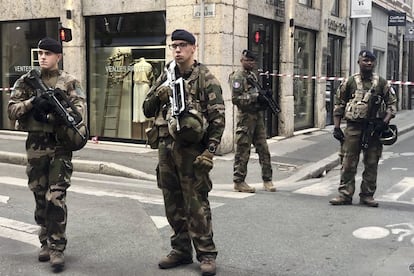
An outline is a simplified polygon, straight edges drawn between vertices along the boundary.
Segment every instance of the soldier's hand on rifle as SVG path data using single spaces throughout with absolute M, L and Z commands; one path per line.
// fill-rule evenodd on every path
M 267 103 L 266 96 L 266 92 L 263 90 L 261 90 L 258 95 L 257 100 L 260 104 L 265 104 Z
M 375 131 L 376 133 L 380 133 L 388 129 L 388 124 L 382 120 L 378 121 L 380 122 L 376 122 L 375 127 Z
M 31 101 L 32 104 L 35 109 L 46 112 L 49 112 L 53 109 L 53 105 L 52 105 L 47 97 L 47 96 L 42 95 L 40 96 L 34 97 Z
M 169 97 L 172 96 L 172 91 L 170 87 L 168 86 L 161 86 L 156 89 L 155 94 L 159 99 L 162 105 L 168 102 L 169 101 Z
M 333 137 L 339 141 L 342 142 L 344 140 L 345 136 L 341 128 L 339 127 L 335 127 L 333 133 Z
M 202 154 L 196 157 L 196 159 L 193 164 L 195 168 L 196 168 L 207 173 L 213 168 L 213 160 L 214 154 L 208 150 L 206 149 Z

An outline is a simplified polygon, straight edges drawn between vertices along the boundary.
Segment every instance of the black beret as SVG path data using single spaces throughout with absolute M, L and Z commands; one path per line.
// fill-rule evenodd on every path
M 359 53 L 359 57 L 364 57 L 369 58 L 373 60 L 376 60 L 376 56 L 371 52 L 367 50 L 363 50 Z
M 175 29 L 177 30 L 173 31 L 171 38 L 172 41 L 177 40 L 182 40 L 186 41 L 191 44 L 194 45 L 196 41 L 195 37 L 189 32 L 185 30 L 181 29 Z
M 54 53 L 58 53 L 56 54 L 62 53 L 62 48 L 61 44 L 57 41 L 51 38 L 47 37 L 45 37 L 39 41 L 38 46 L 39 49 L 48 50 Z
M 256 56 L 252 51 L 245 49 L 242 53 L 243 57 L 248 58 L 255 60 L 256 60 Z

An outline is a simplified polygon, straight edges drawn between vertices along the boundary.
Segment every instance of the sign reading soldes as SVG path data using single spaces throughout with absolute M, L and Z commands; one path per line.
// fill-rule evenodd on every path
M 402 13 L 395 11 L 389 11 L 388 18 L 388 26 L 405 26 L 406 24 L 406 13 Z

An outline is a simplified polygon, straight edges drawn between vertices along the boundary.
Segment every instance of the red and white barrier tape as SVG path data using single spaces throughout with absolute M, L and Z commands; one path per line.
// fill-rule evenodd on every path
M 341 81 L 345 79 L 344 77 L 337 77 L 317 76 L 307 76 L 303 75 L 283 74 L 279 74 L 266 72 L 262 73 L 260 73 L 260 76 L 265 76 L 284 77 L 288 77 L 306 79 L 330 80 Z M 402 81 L 388 80 L 389 84 L 403 85 L 407 86 L 414 85 L 414 82 L 410 81 Z M 14 89 L 12 88 L 0 88 L 0 91 L 11 91 Z
M 260 73 L 261 76 L 265 76 L 284 77 L 289 77 L 296 78 L 309 79 L 328 80 L 334 80 L 341 81 L 345 79 L 344 77 L 337 77 L 317 76 L 307 76 L 303 75 L 283 74 L 279 74 L 264 72 L 265 73 Z M 391 84 L 404 85 L 414 85 L 414 82 L 410 81 L 401 81 L 389 80 L 387 81 Z

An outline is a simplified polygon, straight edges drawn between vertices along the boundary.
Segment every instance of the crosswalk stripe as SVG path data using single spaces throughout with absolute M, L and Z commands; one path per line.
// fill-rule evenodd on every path
M 336 185 L 329 182 L 320 182 L 320 180 L 319 179 L 318 183 L 304 187 L 294 191 L 294 193 L 306 194 L 310 195 L 319 196 L 328 196 L 334 192 L 335 192 L 337 188 L 337 183 Z
M 89 195 L 101 197 L 106 196 L 110 197 L 125 198 L 136 200 L 142 203 L 160 205 L 164 205 L 163 197 L 160 195 L 145 193 L 133 192 L 131 191 L 125 192 L 114 190 L 107 190 L 107 189 L 72 185 L 68 191 L 69 193 L 71 192 Z M 21 186 L 27 186 L 27 180 L 19 178 L 11 177 L 0 177 L 0 183 L 8 185 Z M 211 208 L 215 208 L 223 205 L 223 203 L 212 201 L 211 204 Z M 113 184 L 116 188 L 116 184 L 112 182 L 107 182 Z M 220 192 L 219 194 L 225 195 L 225 193 Z
M 40 243 L 37 235 L 27 233 L 18 231 L 1 226 L 0 227 L 0 237 L 11 239 L 17 241 L 22 242 L 33 245 L 39 248 L 40 244 Z
M 150 217 L 154 223 L 157 228 L 160 229 L 164 227 L 169 225 L 167 218 L 163 216 L 150 216 Z
M 40 243 L 37 234 L 36 234 L 40 228 L 36 225 L 29 224 L 24 222 L 14 220 L 8 218 L 0 217 L 0 237 L 2 237 L 22 242 L 33 245 L 37 247 L 41 244 Z
M 15 230 L 21 231 L 24 232 L 31 234 L 37 233 L 39 229 L 40 228 L 36 225 L 29 224 L 24 222 L 18 221 L 12 219 L 1 217 L 0 218 L 0 226 Z
M 387 190 L 385 194 L 379 197 L 378 200 L 389 201 L 395 201 L 404 194 L 408 192 L 410 190 L 414 188 L 414 178 L 412 177 L 404 177 L 400 182 L 394 185 L 389 189 Z
M 0 203 L 4 203 L 7 204 L 7 203 L 9 199 L 9 197 L 7 196 L 0 195 Z

